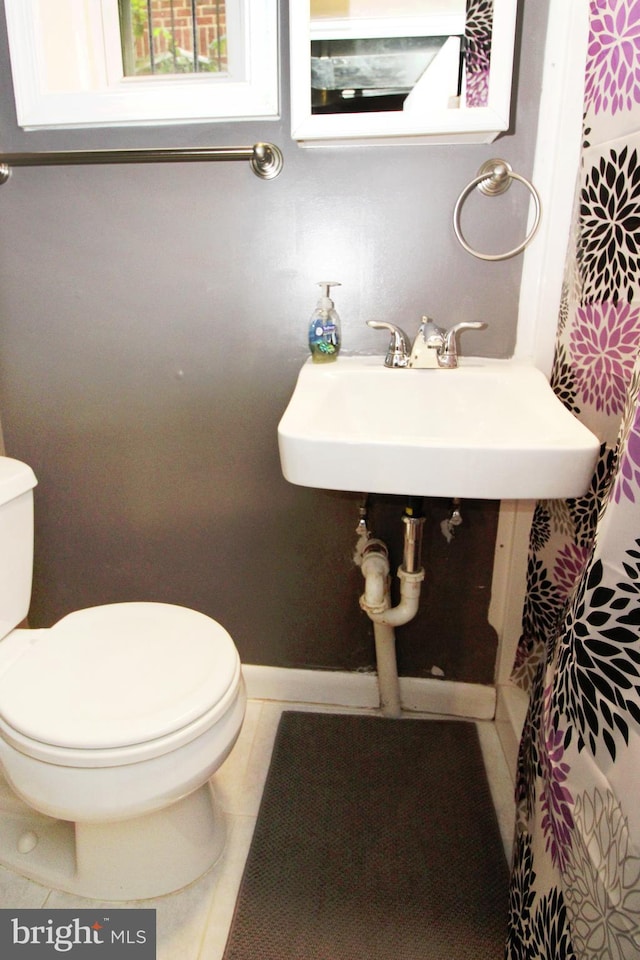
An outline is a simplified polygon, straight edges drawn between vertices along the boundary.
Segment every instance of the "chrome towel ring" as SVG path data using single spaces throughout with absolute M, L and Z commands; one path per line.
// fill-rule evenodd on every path
M 541 207 L 540 197 L 533 184 L 524 177 L 514 172 L 507 161 L 500 159 L 491 159 L 481 166 L 476 177 L 467 185 L 458 198 L 454 208 L 453 221 L 454 231 L 459 242 L 468 253 L 477 258 L 487 261 L 499 261 L 511 258 L 522 252 L 534 236 L 540 223 Z M 533 224 L 528 234 L 522 242 L 512 250 L 498 254 L 487 254 L 476 251 L 466 241 L 461 229 L 460 220 L 462 204 L 475 187 L 486 196 L 490 197 L 502 194 L 510 187 L 512 180 L 516 180 L 525 185 L 530 192 L 533 199 L 535 207 Z

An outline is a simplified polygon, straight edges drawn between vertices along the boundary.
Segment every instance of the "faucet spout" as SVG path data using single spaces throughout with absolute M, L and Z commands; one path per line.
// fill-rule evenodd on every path
M 483 329 L 488 325 L 484 322 L 461 322 L 446 331 L 424 316 L 412 348 L 409 366 L 414 368 L 451 369 L 458 367 L 458 347 L 457 334 L 464 330 L 478 330 Z
M 439 358 L 443 350 L 445 339 L 445 331 L 430 318 L 423 316 L 411 350 L 409 366 L 415 368 L 428 368 L 435 369 L 439 367 Z

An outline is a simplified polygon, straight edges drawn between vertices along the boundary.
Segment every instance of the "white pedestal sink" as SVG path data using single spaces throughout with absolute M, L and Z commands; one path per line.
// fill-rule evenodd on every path
M 277 429 L 283 475 L 292 483 L 311 487 L 367 493 L 493 499 L 538 499 L 575 497 L 586 493 L 599 451 L 599 440 L 565 408 L 552 391 L 545 376 L 536 367 L 517 361 L 462 357 L 458 369 L 386 369 L 381 356 L 340 356 L 334 363 L 318 364 L 309 360 L 302 366 L 293 395 Z

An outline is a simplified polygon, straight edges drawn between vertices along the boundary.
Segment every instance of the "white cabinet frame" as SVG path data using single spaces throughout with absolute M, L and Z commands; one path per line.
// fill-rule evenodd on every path
M 395 143 L 429 142 L 443 143 L 466 142 L 490 143 L 502 132 L 509 128 L 514 42 L 518 0 L 494 0 L 491 63 L 487 106 L 453 108 L 442 105 L 422 111 L 371 112 L 358 114 L 311 114 L 310 51 L 311 33 L 310 0 L 290 0 L 291 138 L 306 146 L 340 143 L 376 142 L 383 138 Z M 391 14 L 389 36 L 394 36 L 393 18 Z

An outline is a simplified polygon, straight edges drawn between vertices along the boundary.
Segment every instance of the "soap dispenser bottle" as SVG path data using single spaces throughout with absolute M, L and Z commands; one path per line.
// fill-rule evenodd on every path
M 336 282 L 322 281 L 317 284 L 323 289 L 323 294 L 320 298 L 310 320 L 308 336 L 309 347 L 313 362 L 326 362 L 335 360 L 339 354 L 341 343 L 340 319 L 330 296 L 330 287 L 342 285 Z

